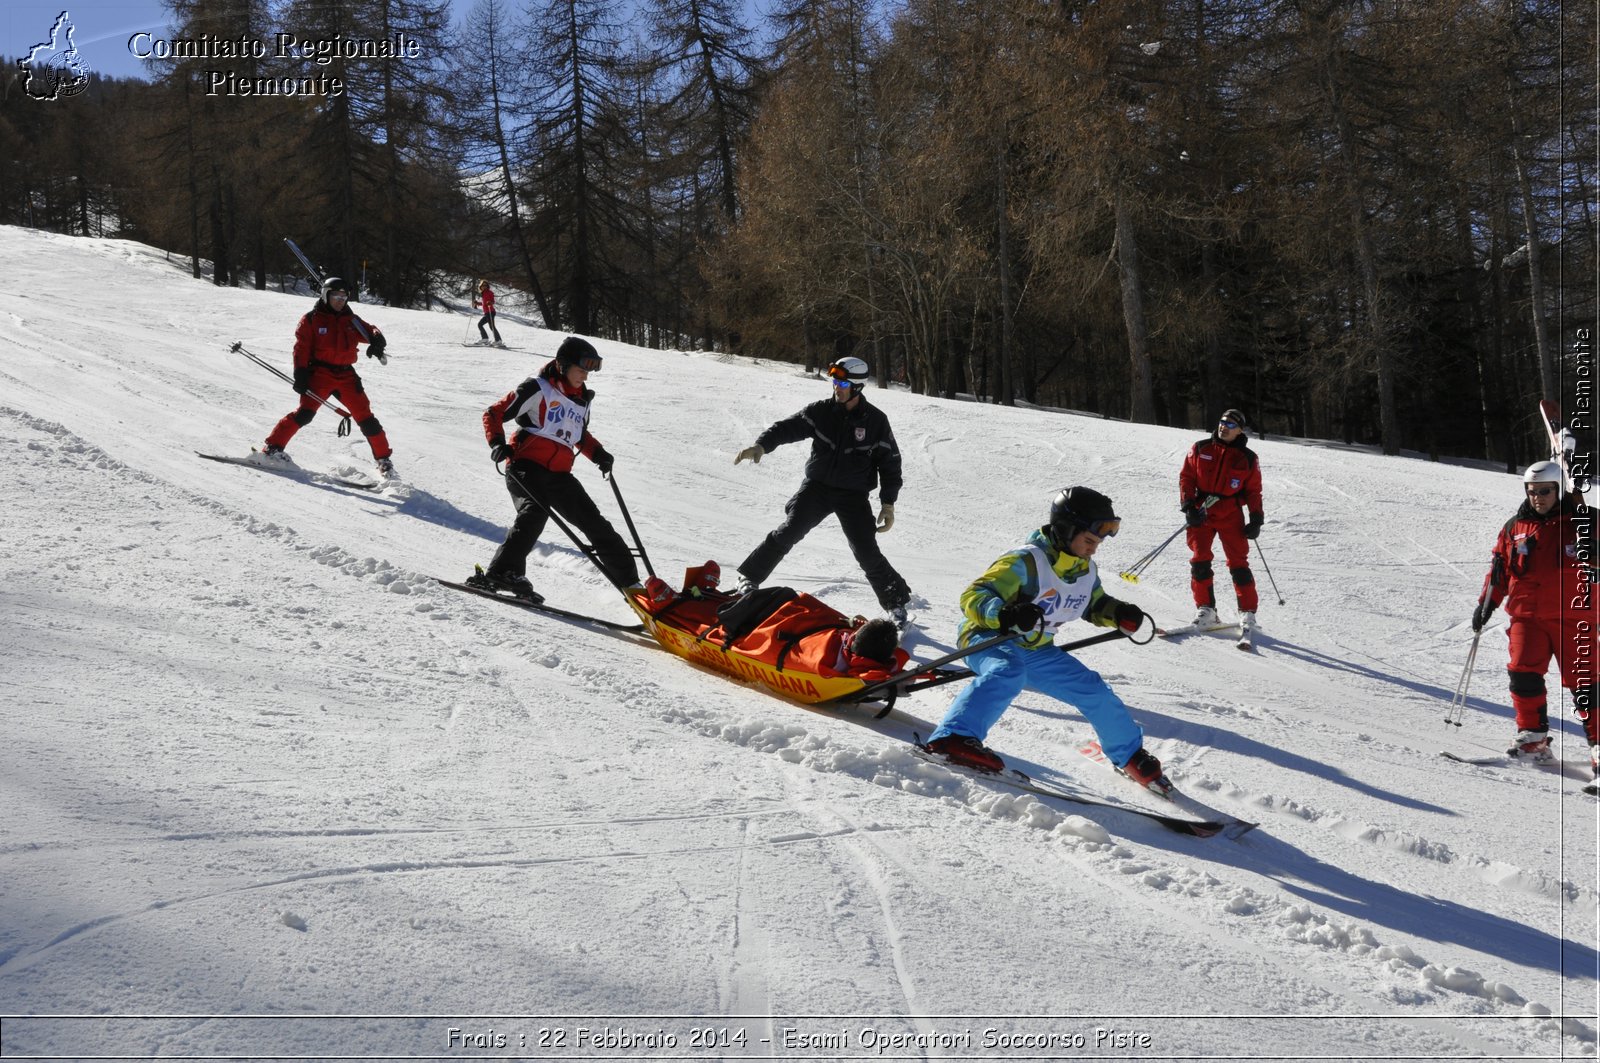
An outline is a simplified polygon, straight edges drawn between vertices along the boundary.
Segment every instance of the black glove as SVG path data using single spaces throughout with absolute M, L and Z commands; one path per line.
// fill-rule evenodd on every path
M 1249 540 L 1254 540 L 1258 538 L 1264 521 L 1264 515 L 1258 512 L 1252 512 L 1248 520 L 1244 529 L 1245 538 Z
M 1481 632 L 1496 607 L 1490 600 L 1484 599 L 1478 603 L 1473 613 L 1471 622 L 1472 630 L 1476 633 Z
M 313 370 L 309 366 L 295 367 L 293 375 L 293 391 L 298 394 L 304 394 L 308 391 Z
M 368 357 L 377 358 L 381 364 L 387 365 L 387 358 L 385 352 L 387 341 L 383 334 L 375 332 L 372 336 L 366 352 Z
M 1190 527 L 1199 527 L 1205 523 L 1207 516 L 1207 511 L 1197 502 L 1193 502 L 1183 508 L 1186 525 Z
M 492 461 L 497 464 L 503 461 L 508 461 L 511 457 L 513 453 L 512 447 L 507 443 L 503 441 L 491 445 L 490 452 Z
M 1131 603 L 1122 602 L 1115 607 L 1113 615 L 1118 627 L 1130 634 L 1137 632 L 1146 618 L 1146 614 L 1137 606 Z
M 1016 601 L 1003 606 L 997 615 L 1001 631 L 1027 632 L 1039 627 L 1043 620 L 1044 614 L 1042 609 L 1032 601 Z
M 592 459 L 602 474 L 609 476 L 615 464 L 615 458 L 601 446 L 596 446 L 592 456 Z

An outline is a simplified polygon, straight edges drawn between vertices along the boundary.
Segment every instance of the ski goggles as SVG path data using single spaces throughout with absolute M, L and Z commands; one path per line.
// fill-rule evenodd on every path
M 1555 494 L 1557 490 L 1554 485 L 1548 485 L 1541 487 L 1536 487 L 1531 485 L 1526 488 L 1526 494 L 1530 497 L 1537 497 L 1541 498 Z
M 1238 422 L 1228 419 L 1223 419 L 1218 422 L 1219 428 L 1236 429 L 1241 427 Z
M 858 382 L 851 379 L 848 374 L 842 367 L 836 366 L 831 366 L 828 370 L 828 375 L 831 379 L 835 387 L 839 388 L 854 387 Z
M 582 369 L 587 372 L 595 372 L 600 371 L 602 364 L 602 358 L 597 354 L 591 355 L 581 355 L 569 364 Z
M 1063 543 L 1069 538 L 1086 531 L 1101 539 L 1114 537 L 1120 529 L 1120 517 L 1092 521 L 1086 524 L 1061 522 L 1053 526 L 1058 541 Z
M 1093 521 L 1083 529 L 1102 539 L 1116 536 L 1120 528 L 1121 520 L 1116 518 Z

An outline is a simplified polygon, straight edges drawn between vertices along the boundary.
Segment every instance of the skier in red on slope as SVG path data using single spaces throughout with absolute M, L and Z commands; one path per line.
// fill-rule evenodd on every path
M 379 420 L 374 416 L 360 378 L 354 368 L 361 343 L 368 343 L 367 355 L 385 361 L 386 338 L 377 327 L 357 317 L 348 305 L 348 287 L 340 277 L 327 277 L 323 283 L 322 296 L 297 324 L 293 354 L 293 390 L 300 396 L 299 407 L 279 421 L 266 439 L 263 454 L 288 462 L 285 448 L 297 432 L 314 420 L 323 399 L 337 396 L 347 407 L 368 442 L 379 471 L 388 478 L 394 475 L 389 442 Z M 363 326 L 370 340 L 360 333 Z
M 1471 621 L 1474 632 L 1481 632 L 1495 608 L 1503 602 L 1509 621 L 1509 688 L 1517 729 L 1509 755 L 1551 760 L 1545 672 L 1554 656 L 1559 668 L 1562 686 L 1572 692 L 1574 711 L 1583 722 L 1592 765 L 1600 778 L 1600 681 L 1596 631 L 1600 618 L 1593 586 L 1596 574 L 1594 514 L 1578 495 L 1566 491 L 1564 471 L 1556 461 L 1542 461 L 1531 464 L 1524 473 L 1524 499 L 1512 518 L 1500 529 L 1492 555 L 1491 565 Z
M 536 604 L 543 601 L 526 577 L 526 561 L 553 511 L 588 539 L 605 574 L 618 587 L 629 591 L 640 582 L 633 552 L 602 514 L 572 472 L 577 452 L 586 456 L 608 477 L 615 459 L 587 429 L 594 392 L 584 385 L 590 373 L 600 371 L 603 359 L 587 340 L 571 335 L 562 342 L 553 361 L 484 411 L 481 419 L 493 462 L 508 461 L 505 480 L 518 514 L 486 570 L 481 568 L 464 582 L 479 589 L 508 593 Z M 505 434 L 505 423 L 514 422 L 519 428 L 508 444 Z
M 485 326 L 492 330 L 494 335 L 493 346 L 505 346 L 495 324 L 495 296 L 487 279 L 479 279 L 477 293 L 473 299 L 473 308 L 481 310 L 483 315 L 476 325 L 480 334 L 479 345 L 486 345 L 490 343 Z
M 1220 537 L 1239 608 L 1242 634 L 1248 635 L 1255 629 L 1258 594 L 1249 564 L 1249 541 L 1257 539 L 1263 522 L 1262 487 L 1257 455 L 1248 447 L 1247 422 L 1240 411 L 1231 408 L 1222 414 L 1213 435 L 1192 445 L 1179 472 L 1180 502 L 1188 526 L 1186 536 L 1191 552 L 1191 589 L 1198 612 L 1195 624 L 1207 628 L 1219 624 L 1213 580 L 1213 539 Z M 1249 510 L 1249 521 L 1244 519 L 1244 508 Z M 1216 499 L 1207 507 L 1208 498 Z

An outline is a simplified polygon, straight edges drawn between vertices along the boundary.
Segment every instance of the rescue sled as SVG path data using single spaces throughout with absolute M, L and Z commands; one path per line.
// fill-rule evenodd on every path
M 772 694 L 808 705 L 844 705 L 866 700 L 891 701 L 900 694 L 970 676 L 966 669 L 912 668 L 908 653 L 896 647 L 889 658 L 871 659 L 853 653 L 853 638 L 868 623 L 862 616 L 848 617 L 815 598 L 785 587 L 769 587 L 739 597 L 717 588 L 718 566 L 712 562 L 687 570 L 682 591 L 674 591 L 656 576 L 627 598 L 649 633 L 668 652 L 738 680 L 761 686 Z

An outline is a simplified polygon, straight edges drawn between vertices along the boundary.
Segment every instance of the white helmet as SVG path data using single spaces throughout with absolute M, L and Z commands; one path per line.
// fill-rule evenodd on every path
M 828 367 L 827 374 L 832 381 L 840 384 L 850 383 L 853 392 L 860 392 L 869 378 L 870 371 L 866 362 L 858 357 L 848 356 L 837 360 Z
M 1555 483 L 1561 486 L 1565 481 L 1564 472 L 1560 464 L 1551 460 L 1546 460 L 1530 464 L 1525 471 L 1523 479 L 1525 484 L 1542 483 Z

